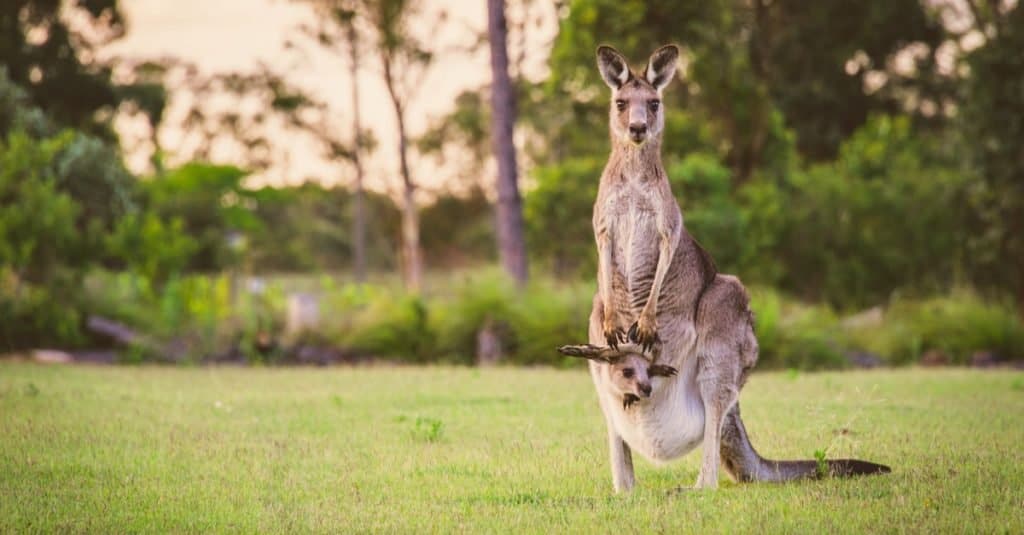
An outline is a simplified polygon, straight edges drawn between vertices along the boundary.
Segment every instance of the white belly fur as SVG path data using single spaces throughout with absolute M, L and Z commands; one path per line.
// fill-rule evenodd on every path
M 655 378 L 655 391 L 651 398 L 635 403 L 624 410 L 621 401 L 606 404 L 612 412 L 611 418 L 618 433 L 632 450 L 655 463 L 663 463 L 680 457 L 694 450 L 703 441 L 704 427 L 704 408 L 695 380 L 696 368 L 693 358 L 689 360 L 676 378 Z

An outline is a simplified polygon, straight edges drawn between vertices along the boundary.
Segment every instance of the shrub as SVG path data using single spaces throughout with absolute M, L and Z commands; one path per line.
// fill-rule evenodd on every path
M 356 316 L 348 332 L 340 336 L 340 341 L 347 347 L 376 356 L 389 357 L 409 362 L 422 363 L 431 361 L 434 354 L 434 335 L 428 324 L 428 309 L 426 301 L 418 296 L 380 294 L 379 298 L 371 302 L 368 307 Z
M 971 291 L 959 290 L 947 296 L 935 297 L 919 301 L 897 299 L 890 304 L 880 328 L 872 327 L 853 329 L 848 333 L 849 345 L 877 353 L 894 364 L 916 362 L 923 352 L 937 350 L 948 356 L 951 362 L 957 364 L 969 363 L 973 352 L 990 351 L 1005 360 L 1024 358 L 1024 325 L 1012 307 L 985 301 Z
M 825 305 L 814 306 L 783 298 L 778 292 L 757 287 L 752 292 L 751 306 L 754 311 L 756 333 L 760 349 L 758 369 L 786 368 L 809 369 L 841 368 L 847 365 L 839 340 L 839 328 L 835 314 Z

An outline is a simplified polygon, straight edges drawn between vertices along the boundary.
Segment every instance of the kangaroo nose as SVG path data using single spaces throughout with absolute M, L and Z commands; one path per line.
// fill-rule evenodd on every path
M 645 397 L 649 397 L 652 391 L 652 387 L 651 384 L 647 383 L 643 383 L 639 385 L 639 389 L 644 396 Z
M 647 125 L 640 123 L 638 124 L 629 124 L 629 133 L 635 137 L 643 136 L 642 135 L 646 134 L 647 130 Z

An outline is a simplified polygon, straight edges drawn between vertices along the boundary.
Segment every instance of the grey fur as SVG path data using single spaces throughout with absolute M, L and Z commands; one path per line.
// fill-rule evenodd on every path
M 760 457 L 750 444 L 739 416 L 738 394 L 759 357 L 747 292 L 737 278 L 718 273 L 710 256 L 686 231 L 681 212 L 672 194 L 660 156 L 664 111 L 660 104 L 661 91 L 674 76 L 679 48 L 669 44 L 653 53 L 642 76 L 630 71 L 623 55 L 605 45 L 598 49 L 598 69 L 613 92 L 609 115 L 612 152 L 601 178 L 593 219 L 598 252 L 598 287 L 590 318 L 588 346 L 563 346 L 563 353 L 590 359 L 590 368 L 607 424 L 614 487 L 619 491 L 630 490 L 635 483 L 632 461 L 633 450 L 657 462 L 676 458 L 703 444 L 703 459 L 696 487 L 716 488 L 721 461 L 738 481 L 779 481 L 813 476 L 819 472 L 816 461 L 769 461 Z M 888 471 L 887 467 L 861 461 L 829 461 L 829 471 L 839 475 Z

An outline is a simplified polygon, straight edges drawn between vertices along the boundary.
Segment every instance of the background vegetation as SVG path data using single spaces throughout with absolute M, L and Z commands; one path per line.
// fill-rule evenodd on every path
M 909 363 L 928 353 L 943 363 L 997 362 L 1024 358 L 1024 159 L 1023 59 L 1024 11 L 1015 2 L 807 2 L 718 0 L 707 2 L 576 0 L 555 3 L 559 28 L 547 59 L 548 77 L 530 80 L 514 58 L 509 68 L 514 99 L 525 241 L 531 270 L 510 264 L 495 213 L 495 182 L 479 173 L 491 159 L 492 84 L 460 94 L 449 113 L 424 132 L 401 132 L 402 150 L 423 158 L 458 153 L 464 163 L 426 206 L 410 202 L 418 188 L 414 169 L 399 168 L 403 193 L 389 197 L 354 185 L 328 188 L 313 181 L 298 186 L 252 188 L 246 178 L 269 164 L 267 122 L 277 119 L 312 136 L 340 166 L 355 166 L 377 148 L 373 134 L 356 124 L 347 137 L 310 118 L 329 113 L 321 102 L 287 85 L 287 72 L 223 73 L 172 86 L 167 73 L 182 66 L 170 60 L 136 63 L 123 81 L 90 51 L 125 32 L 117 0 L 54 2 L 15 0 L 0 8 L 0 109 L 0 351 L 40 348 L 89 349 L 115 344 L 88 327 L 91 317 L 114 319 L 138 334 L 138 343 L 119 347 L 120 359 L 302 361 L 313 346 L 334 360 L 370 357 L 417 362 L 474 362 L 481 330 L 496 336 L 509 362 L 563 364 L 551 348 L 585 337 L 595 266 L 589 215 L 609 143 L 605 137 L 607 93 L 594 67 L 593 47 L 607 41 L 638 61 L 664 41 L 683 45 L 686 67 L 667 92 L 664 161 L 691 233 L 713 254 L 721 271 L 737 274 L 753 288 L 763 366 L 844 367 L 864 355 L 884 363 Z M 416 98 L 415 81 L 438 54 L 412 30 L 429 17 L 418 2 L 390 0 L 309 1 L 326 25 L 313 31 L 315 45 L 346 55 L 360 44 L 364 63 L 390 64 L 396 113 Z M 182 127 L 206 143 L 191 153 L 158 145 L 165 106 L 175 90 L 203 96 L 219 92 L 264 103 L 252 117 L 196 109 Z M 126 170 L 113 118 L 126 114 L 145 118 L 155 134 L 151 172 L 136 176 Z M 288 295 L 297 290 L 318 295 L 323 320 L 314 332 L 284 333 Z M 217 139 L 233 139 L 244 159 L 236 166 L 208 160 Z M 508 3 L 527 12 L 550 7 L 518 0 Z M 509 21 L 510 40 L 526 29 L 523 21 Z M 67 21 L 89 20 L 88 34 Z

